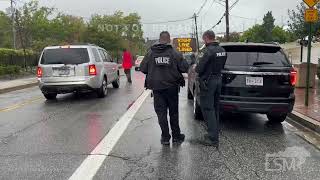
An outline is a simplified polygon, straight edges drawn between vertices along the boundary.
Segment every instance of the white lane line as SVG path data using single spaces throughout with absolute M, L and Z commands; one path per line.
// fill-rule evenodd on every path
M 120 138 L 125 131 L 137 112 L 139 110 L 143 103 L 151 92 L 150 90 L 146 90 L 135 102 L 130 108 L 120 119 L 109 132 L 96 147 L 77 169 L 69 179 L 70 180 L 90 180 L 94 177 L 97 172 Z

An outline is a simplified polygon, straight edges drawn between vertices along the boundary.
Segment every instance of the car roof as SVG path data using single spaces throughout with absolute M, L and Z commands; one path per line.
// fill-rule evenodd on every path
M 228 42 L 226 43 L 220 43 L 221 46 L 254 46 L 269 47 L 280 47 L 280 45 L 274 42 L 266 43 L 254 43 L 248 42 L 250 43 L 240 42 Z
M 102 48 L 92 44 L 75 45 L 70 44 L 71 45 L 66 45 L 54 46 L 50 46 L 43 48 L 46 49 L 52 49 L 67 48 L 87 48 L 94 47 L 102 49 L 104 48 Z

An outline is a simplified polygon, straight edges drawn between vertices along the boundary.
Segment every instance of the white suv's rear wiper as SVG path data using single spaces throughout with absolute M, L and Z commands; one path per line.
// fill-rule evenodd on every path
M 253 66 L 266 65 L 273 64 L 275 63 L 269 62 L 255 62 L 254 61 Z

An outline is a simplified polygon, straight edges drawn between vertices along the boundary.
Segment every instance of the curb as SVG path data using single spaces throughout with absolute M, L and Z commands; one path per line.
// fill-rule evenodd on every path
M 320 122 L 317 121 L 298 112 L 296 111 L 294 111 L 288 115 L 289 118 L 296 123 L 297 123 L 310 129 L 320 134 Z
M 34 83 L 25 84 L 17 86 L 7 88 L 1 89 L 0 90 L 0 94 L 2 94 L 10 92 L 24 89 L 36 86 L 38 85 L 38 82 L 32 82 Z

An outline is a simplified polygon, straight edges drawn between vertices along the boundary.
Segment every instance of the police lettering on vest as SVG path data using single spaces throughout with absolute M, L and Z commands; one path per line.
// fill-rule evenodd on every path
M 170 64 L 170 57 L 156 57 L 155 59 L 156 65 L 161 66 L 169 66 Z
M 226 56 L 226 52 L 219 52 L 221 53 L 216 53 L 216 56 L 219 57 L 225 57 Z

